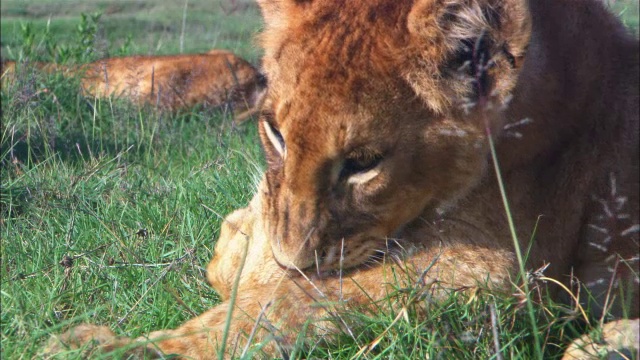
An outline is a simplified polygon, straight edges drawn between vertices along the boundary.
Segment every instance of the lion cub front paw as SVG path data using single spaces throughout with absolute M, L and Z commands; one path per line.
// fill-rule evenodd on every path
M 88 324 L 81 324 L 59 335 L 52 335 L 44 347 L 42 352 L 44 356 L 52 356 L 66 351 L 79 349 L 84 347 L 88 355 L 95 352 L 97 349 L 106 344 L 113 344 L 116 340 L 115 334 L 107 327 Z
M 72 328 L 61 334 L 57 335 L 53 335 L 45 345 L 41 353 L 44 358 L 51 358 L 66 352 L 77 350 L 81 350 L 83 358 L 90 358 L 94 355 L 109 353 L 121 349 L 123 354 L 128 358 L 147 359 L 153 359 L 163 357 L 161 353 L 155 349 L 149 347 L 142 343 L 138 344 L 129 338 L 116 336 L 108 327 L 89 324 L 82 324 Z
M 624 319 L 614 321 L 604 324 L 599 334 L 585 335 L 573 341 L 567 349 L 562 359 L 567 360 L 615 359 L 632 359 L 640 358 L 640 319 Z

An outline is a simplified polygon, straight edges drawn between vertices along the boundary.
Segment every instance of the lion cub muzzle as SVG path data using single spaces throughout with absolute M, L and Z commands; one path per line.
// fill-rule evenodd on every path
M 342 239 L 336 243 L 309 251 L 307 248 L 297 252 L 289 252 L 285 251 L 277 244 L 271 247 L 274 258 L 279 265 L 285 269 L 292 269 L 303 270 L 308 269 L 318 274 L 325 273 L 332 271 L 339 271 L 348 270 L 367 262 L 374 261 L 382 256 L 385 252 L 386 247 L 384 239 L 371 237 L 360 239 Z M 305 247 L 304 242 L 301 247 Z

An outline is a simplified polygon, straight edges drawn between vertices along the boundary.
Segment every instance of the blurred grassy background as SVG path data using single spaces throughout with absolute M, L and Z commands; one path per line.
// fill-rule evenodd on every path
M 89 14 L 99 12 L 103 14 L 100 23 L 95 45 L 103 56 L 112 56 L 109 52 L 124 45 L 128 36 L 132 38 L 130 54 L 164 54 L 204 52 L 212 48 L 221 48 L 230 50 L 247 59 L 255 62 L 261 54 L 251 40 L 262 25 L 258 7 L 254 1 L 246 0 L 196 0 L 178 1 L 156 0 L 106 0 L 92 1 L 70 0 L 41 0 L 35 1 L 13 0 L 3 0 L 1 4 L 1 54 L 3 58 L 17 58 L 16 49 L 21 46 L 20 29 L 22 23 L 31 21 L 35 32 L 44 32 L 47 26 L 58 44 L 65 44 L 73 41 L 81 12 Z
M 15 51 L 21 44 L 20 25 L 28 21 L 32 23 L 36 32 L 43 32 L 48 26 L 57 43 L 64 44 L 72 41 L 80 13 L 103 13 L 96 44 L 103 56 L 109 56 L 109 49 L 120 49 L 131 36 L 130 54 L 164 54 L 204 52 L 212 48 L 221 48 L 231 50 L 253 62 L 257 61 L 261 53 L 252 40 L 262 24 L 257 4 L 250 0 L 193 0 L 179 1 L 157 0 L 108 0 L 90 1 L 68 0 L 41 0 L 35 1 L 13 0 L 4 0 L 1 4 L 1 20 L 0 55 L 4 58 L 17 58 Z M 639 27 L 639 2 L 632 0 L 605 0 L 615 14 L 619 14 L 625 23 L 637 34 Z
M 640 22 L 640 2 L 636 0 L 604 0 L 611 8 L 614 13 L 620 16 L 624 23 L 637 35 L 639 34 Z

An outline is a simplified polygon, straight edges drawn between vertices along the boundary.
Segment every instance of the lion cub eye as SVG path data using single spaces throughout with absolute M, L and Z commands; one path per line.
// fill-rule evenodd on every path
M 282 156 L 284 156 L 285 150 L 285 143 L 282 135 L 276 128 L 272 126 L 270 122 L 264 120 L 264 125 L 267 136 L 274 147 L 278 153 Z
M 352 154 L 345 159 L 343 165 L 340 175 L 340 178 L 344 179 L 348 179 L 348 182 L 353 183 L 363 183 L 378 175 L 379 171 L 377 169 L 383 158 L 380 154 L 364 152 L 361 152 Z

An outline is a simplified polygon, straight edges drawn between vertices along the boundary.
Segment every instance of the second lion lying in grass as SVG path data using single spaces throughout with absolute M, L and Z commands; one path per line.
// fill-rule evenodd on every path
M 3 84 L 7 84 L 22 76 L 28 76 L 26 70 L 31 66 L 48 73 L 61 72 L 67 76 L 80 76 L 80 85 L 85 96 L 102 98 L 113 97 L 126 99 L 138 104 L 146 104 L 163 110 L 174 111 L 200 105 L 211 107 L 227 106 L 235 112 L 237 122 L 241 122 L 256 112 L 261 105 L 266 88 L 266 81 L 256 68 L 243 59 L 230 52 L 222 50 L 212 50 L 205 54 L 188 54 L 157 56 L 133 56 L 108 58 L 77 66 L 66 66 L 41 62 L 17 64 L 13 61 L 5 61 L 2 65 Z

